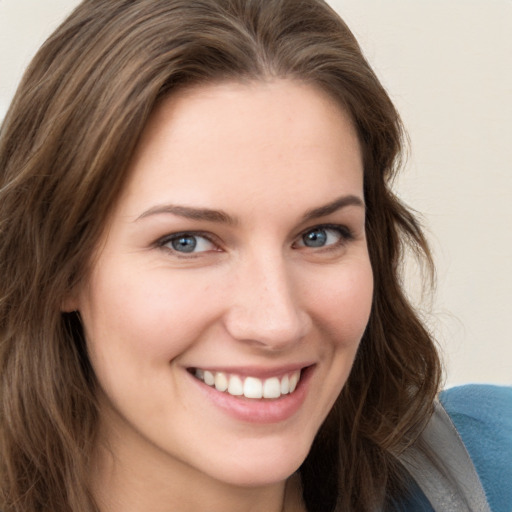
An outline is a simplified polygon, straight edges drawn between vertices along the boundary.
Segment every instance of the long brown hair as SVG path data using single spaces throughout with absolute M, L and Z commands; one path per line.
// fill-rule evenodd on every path
M 398 167 L 403 141 L 402 125 L 394 106 L 364 58 L 353 35 L 334 11 L 321 0 L 85 0 L 45 43 L 26 72 L 0 132 L 0 507 L 3 512 L 53 511 L 91 512 L 97 510 L 87 486 L 90 457 L 97 428 L 96 384 L 77 315 L 60 313 L 63 301 L 76 284 L 87 275 L 87 267 L 109 213 L 123 184 L 128 163 L 150 113 L 160 98 L 190 84 L 229 80 L 263 80 L 286 77 L 320 86 L 340 102 L 353 119 L 363 150 L 368 245 L 376 284 L 372 312 L 351 375 L 300 470 L 305 502 L 309 511 L 367 511 L 390 502 L 400 494 L 401 472 L 396 456 L 415 439 L 429 417 L 440 378 L 440 366 L 433 341 L 403 293 L 399 271 L 406 244 L 432 262 L 418 222 L 389 189 Z

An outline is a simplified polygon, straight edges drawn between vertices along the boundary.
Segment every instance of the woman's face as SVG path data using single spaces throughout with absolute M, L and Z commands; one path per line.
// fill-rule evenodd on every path
M 194 475 L 230 484 L 257 486 L 282 481 L 297 469 L 307 454 L 314 437 L 346 381 L 369 316 L 373 283 L 366 241 L 362 159 L 355 131 L 345 112 L 326 95 L 311 86 L 287 80 L 247 84 L 227 83 L 193 88 L 179 92 L 162 102 L 152 115 L 131 164 L 128 182 L 108 222 L 87 282 L 77 291 L 73 305 L 82 316 L 90 359 L 100 385 L 101 436 L 108 442 L 117 464 Z

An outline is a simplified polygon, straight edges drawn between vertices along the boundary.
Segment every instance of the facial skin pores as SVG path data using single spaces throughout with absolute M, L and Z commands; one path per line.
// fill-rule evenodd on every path
M 334 100 L 316 88 L 289 79 L 265 82 L 225 83 L 184 89 L 161 102 L 150 118 L 129 168 L 128 180 L 108 223 L 88 278 L 67 304 L 81 313 L 91 363 L 100 387 L 101 427 L 95 492 L 111 511 L 140 502 L 143 510 L 157 510 L 156 503 L 180 503 L 180 510 L 237 510 L 252 499 L 271 504 L 282 498 L 285 483 L 305 459 L 312 442 L 347 379 L 369 317 L 374 283 L 366 243 L 362 159 L 358 140 L 350 119 Z

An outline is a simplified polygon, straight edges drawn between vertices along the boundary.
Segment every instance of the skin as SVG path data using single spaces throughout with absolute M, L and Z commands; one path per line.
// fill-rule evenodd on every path
M 92 479 L 93 490 L 103 512 L 178 511 L 265 511 L 302 510 L 296 479 L 289 479 L 305 458 L 319 428 L 346 381 L 369 316 L 374 283 L 366 245 L 362 158 L 358 140 L 350 119 L 337 103 L 314 87 L 287 79 L 266 82 L 224 83 L 186 89 L 168 97 L 153 112 L 132 161 L 126 186 L 107 225 L 88 278 L 66 305 L 81 312 L 90 358 L 100 386 L 101 426 Z M 204 393 L 206 385 L 191 375 L 190 368 L 249 368 L 256 372 L 288 365 L 309 366 L 309 376 L 300 407 L 284 420 L 269 422 L 243 421 L 227 413 Z M 196 253 L 183 253 L 174 249 L 168 235 L 185 232 L 196 236 Z M 325 245 L 309 247 L 303 237 L 324 224 L 340 226 L 327 228 Z M 205 218 L 190 218 L 169 205 L 223 211 Z M 330 211 L 318 209 L 331 204 Z

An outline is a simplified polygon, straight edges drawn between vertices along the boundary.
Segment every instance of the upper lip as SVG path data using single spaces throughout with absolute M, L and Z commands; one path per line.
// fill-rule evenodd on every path
M 293 372 L 303 370 L 313 365 L 315 363 L 307 362 L 302 363 L 288 364 L 274 367 L 250 366 L 215 366 L 201 365 L 188 367 L 188 370 L 192 370 L 199 369 L 205 371 L 216 372 L 220 372 L 237 375 L 245 377 L 250 376 L 262 379 L 281 376 Z

